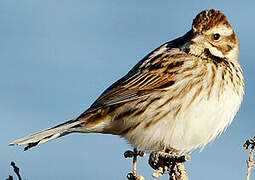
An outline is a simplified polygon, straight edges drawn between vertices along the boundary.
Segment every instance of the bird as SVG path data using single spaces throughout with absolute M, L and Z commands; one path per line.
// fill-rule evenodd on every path
M 187 33 L 180 37 L 171 41 L 166 42 L 154 50 L 137 63 L 126 75 L 114 83 L 103 92 L 88 109 L 76 118 L 56 126 L 11 142 L 9 146 L 18 145 L 27 145 L 23 150 L 28 150 L 39 145 L 60 137 L 73 133 L 99 133 L 117 135 L 126 139 L 133 147 L 146 152 L 153 152 L 167 150 L 181 155 L 190 153 L 199 148 L 203 148 L 221 134 L 231 123 L 239 109 L 243 98 L 245 85 L 242 68 L 239 63 L 239 44 L 238 39 L 233 29 L 229 23 L 225 15 L 220 11 L 215 9 L 209 9 L 198 13 L 193 20 L 191 28 Z

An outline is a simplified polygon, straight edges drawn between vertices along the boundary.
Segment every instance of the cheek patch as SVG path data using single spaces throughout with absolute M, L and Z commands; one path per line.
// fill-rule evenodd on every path
M 210 47 L 210 49 L 209 50 L 212 55 L 215 56 L 222 58 L 224 58 L 224 56 L 222 52 L 218 49 L 215 47 Z

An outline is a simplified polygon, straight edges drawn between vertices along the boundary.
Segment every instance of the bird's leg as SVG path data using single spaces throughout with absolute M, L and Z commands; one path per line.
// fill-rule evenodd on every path
M 138 151 L 135 147 L 133 151 L 131 151 L 129 150 L 124 153 L 124 157 L 127 158 L 133 158 L 133 171 L 132 173 L 128 173 L 127 178 L 130 180 L 142 180 L 144 179 L 143 176 L 139 175 L 141 176 L 137 176 L 137 158 L 138 156 L 143 157 L 147 156 L 146 155 L 145 152 L 141 151 Z
M 165 149 L 165 150 L 151 153 L 149 159 L 149 163 L 152 168 L 156 170 L 152 175 L 154 178 L 158 178 L 162 176 L 164 173 L 168 173 L 170 176 L 170 180 L 187 180 L 188 178 L 186 171 L 184 167 L 183 163 L 189 160 L 191 158 L 188 156 L 180 156 L 172 151 Z

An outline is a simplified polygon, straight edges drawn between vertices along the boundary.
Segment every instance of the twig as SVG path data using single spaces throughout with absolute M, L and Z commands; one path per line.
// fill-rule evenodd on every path
M 182 156 L 176 159 L 174 164 L 176 168 L 175 170 L 174 167 L 171 170 L 169 174 L 170 178 L 170 180 L 188 180 L 188 175 L 184 165 L 184 163 L 188 161 L 189 159 L 190 161 L 190 156 L 189 156 L 185 155 L 187 156 Z
M 189 160 L 191 158 L 188 156 L 178 156 L 170 153 L 158 152 L 152 152 L 150 155 L 149 161 L 149 165 L 154 169 L 157 170 L 151 175 L 155 178 L 159 178 L 164 174 L 169 174 L 170 178 L 170 180 L 188 180 L 188 176 L 185 168 L 183 163 Z
M 137 175 L 137 158 L 138 156 L 143 157 L 147 156 L 146 155 L 143 151 L 138 151 L 135 147 L 133 151 L 129 151 L 131 150 L 125 152 L 124 155 L 125 158 L 133 158 L 133 169 L 132 173 L 128 173 L 127 178 L 130 180 L 144 180 L 144 177 L 141 175 Z
M 246 180 L 250 180 L 251 170 L 254 165 L 255 167 L 255 161 L 253 161 L 254 152 L 255 142 L 255 137 L 252 139 L 248 139 L 243 146 L 246 150 L 247 149 L 250 147 L 249 159 L 245 162 L 247 162 L 247 173 Z
M 11 165 L 12 166 L 15 173 L 18 177 L 19 180 L 22 180 L 19 170 L 19 169 L 12 160 Z M 9 178 L 10 180 L 10 175 Z M 12 177 L 11 176 L 11 178 L 12 178 Z
M 134 176 L 137 176 L 137 160 L 138 152 L 136 148 L 134 148 L 134 152 L 133 161 L 133 172 Z
M 9 177 L 5 180 L 13 180 L 13 178 L 10 174 Z
M 178 174 L 176 179 L 179 180 L 188 180 L 188 175 L 185 168 L 183 163 L 176 163 L 176 167 Z

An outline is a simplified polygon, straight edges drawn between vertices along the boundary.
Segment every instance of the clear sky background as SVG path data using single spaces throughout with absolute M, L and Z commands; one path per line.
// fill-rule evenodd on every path
M 255 135 L 254 111 L 255 99 L 254 93 L 255 81 L 254 75 L 255 67 L 254 51 L 255 33 L 255 0 L 240 1 L 224 0 L 219 1 L 207 0 L 195 0 L 191 1 L 183 0 L 174 1 L 160 0 L 155 1 L 145 0 L 135 1 L 103 0 L 45 0 L 41 1 L 31 0 L 0 0 L 0 113 L 1 117 L 0 136 L 0 179 L 6 179 L 9 174 L 14 175 L 9 163 L 14 160 L 20 168 L 22 177 L 28 180 L 63 180 L 78 179 L 112 179 L 116 180 L 125 179 L 126 174 L 131 171 L 132 160 L 123 158 L 123 152 L 131 148 L 124 139 L 111 135 L 89 134 L 73 134 L 50 142 L 32 150 L 23 153 L 23 147 L 8 147 L 7 144 L 11 141 L 24 136 L 55 125 L 76 117 L 90 106 L 93 101 L 112 83 L 124 75 L 143 57 L 159 45 L 182 35 L 190 29 L 193 18 L 202 10 L 210 8 L 215 8 L 224 12 L 239 38 L 241 47 L 240 62 L 244 71 L 246 83 L 246 94 L 241 109 L 232 124 L 223 135 L 214 142 L 208 145 L 202 152 L 196 151 L 191 154 L 191 161 L 186 164 L 191 180 L 239 179 L 245 179 L 246 167 L 245 161 L 248 157 L 248 151 L 243 150 L 242 146 L 246 139 Z M 144 175 L 147 179 L 151 179 L 152 170 L 147 163 L 147 159 L 139 159 L 138 173 Z M 166 180 L 168 176 L 160 178 Z

